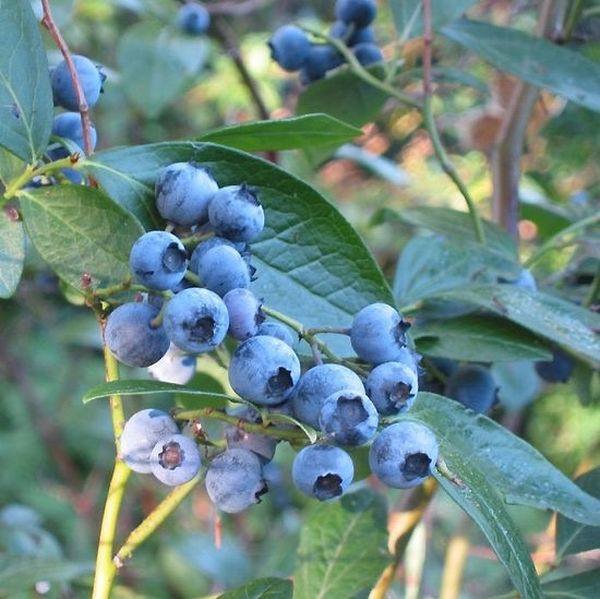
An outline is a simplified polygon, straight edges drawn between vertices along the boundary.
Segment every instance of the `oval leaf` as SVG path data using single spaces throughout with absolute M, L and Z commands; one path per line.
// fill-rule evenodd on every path
M 23 268 L 25 253 L 25 239 L 22 222 L 11 218 L 5 210 L 0 209 L 0 298 L 6 299 L 12 296 L 16 289 L 20 280 Z
M 597 596 L 600 585 L 600 568 L 590 570 L 544 583 L 542 587 L 545 599 L 588 599 Z
M 218 599 L 292 599 L 293 589 L 293 585 L 291 581 L 285 579 L 275 578 L 263 578 L 254 580 L 241 587 L 229 591 L 218 596 Z

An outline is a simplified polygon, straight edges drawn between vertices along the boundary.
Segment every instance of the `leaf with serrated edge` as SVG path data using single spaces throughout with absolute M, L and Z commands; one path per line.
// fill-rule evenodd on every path
M 291 581 L 285 579 L 275 578 L 264 578 L 254 580 L 239 588 L 228 591 L 218 596 L 218 599 L 292 599 L 293 585 Z
M 17 287 L 21 277 L 25 255 L 25 239 L 22 222 L 10 219 L 5 210 L 0 209 L 0 297 L 5 299 L 11 297 L 15 291 Z

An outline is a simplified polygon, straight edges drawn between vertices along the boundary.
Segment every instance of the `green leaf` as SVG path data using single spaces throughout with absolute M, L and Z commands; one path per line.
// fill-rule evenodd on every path
M 150 118 L 156 117 L 172 102 L 182 94 L 188 84 L 190 74 L 198 70 L 207 56 L 207 41 L 201 38 L 191 38 L 173 37 L 158 23 L 141 22 L 128 29 L 120 39 L 117 48 L 117 62 L 121 75 L 121 81 L 126 95 L 133 105 L 146 116 Z M 187 57 L 195 57 L 194 63 L 190 64 Z
M 436 294 L 437 298 L 453 301 L 469 302 L 498 314 L 561 346 L 596 368 L 600 364 L 600 338 L 597 332 L 600 328 L 600 315 L 561 299 L 541 292 L 533 293 L 511 285 L 484 285 L 451 290 Z
M 592 570 L 582 572 L 555 580 L 543 583 L 542 588 L 545 599 L 589 599 L 597 595 L 600 584 L 600 567 Z
M 21 556 L 8 558 L 4 556 L 0 558 L 0 595 L 9 596 L 24 591 L 33 592 L 34 585 L 40 581 L 47 581 L 51 583 L 67 582 L 93 572 L 93 564 L 89 563 L 53 560 L 43 560 L 25 559 Z
M 113 395 L 129 396 L 134 395 L 150 395 L 166 393 L 175 393 L 181 396 L 192 397 L 196 398 L 198 408 L 205 407 L 226 408 L 229 402 L 241 402 L 238 398 L 218 393 L 207 392 L 177 384 L 151 380 L 119 380 L 98 385 L 88 390 L 82 398 L 83 403 Z
M 574 389 L 581 403 L 586 406 L 591 406 L 600 404 L 600 372 L 596 369 L 591 368 L 590 366 L 579 361 L 577 361 L 571 378 Z
M 573 220 L 568 218 L 565 214 L 556 207 L 548 203 L 530 202 L 520 199 L 520 218 L 532 221 L 537 225 L 539 238 L 544 241 L 555 235 L 560 231 L 573 224 Z
M 600 110 L 600 65 L 575 52 L 554 44 L 542 38 L 537 38 L 523 32 L 467 19 L 459 19 L 445 26 L 440 30 L 444 35 L 466 48 L 475 52 L 498 68 L 508 72 L 529 83 L 549 90 L 576 103 L 596 111 Z
M 523 360 L 551 360 L 551 352 L 531 333 L 519 326 L 497 317 L 473 314 L 451 319 L 430 321 L 414 327 L 411 331 L 416 344 L 417 351 L 429 356 L 440 357 L 448 357 L 457 360 L 492 362 Z
M 130 274 L 128 260 L 132 245 L 144 231 L 133 217 L 101 191 L 83 186 L 69 185 L 59 185 L 19 193 L 23 216 L 28 235 L 41 256 L 59 276 L 74 288 L 82 290 L 81 275 L 88 272 L 92 277 L 92 287 L 115 284 L 127 278 Z
M 25 239 L 22 221 L 12 219 L 6 209 L 0 209 L 0 298 L 6 299 L 13 295 L 17 287 L 21 277 L 25 255 Z
M 0 182 L 6 187 L 8 186 L 9 182 L 21 174 L 25 169 L 25 162 L 4 148 L 0 146 Z
M 306 518 L 301 534 L 294 577 L 294 599 L 341 599 L 366 595 L 390 560 L 387 548 L 387 510 L 383 498 L 371 490 L 365 489 L 342 497 L 338 502 L 316 505 Z
M 390 5 L 394 21 L 398 34 L 406 39 L 422 36 L 423 32 L 422 0 L 391 0 Z M 438 29 L 443 25 L 461 16 L 467 10 L 476 3 L 476 0 L 454 0 L 450 2 L 446 0 L 432 0 L 432 24 L 434 31 Z
M 501 405 L 510 410 L 516 411 L 521 409 L 533 402 L 539 396 L 542 386 L 541 381 L 535 370 L 534 362 L 527 360 L 521 360 L 523 361 L 505 362 L 496 363 L 492 365 L 491 372 L 498 387 L 497 397 Z
M 49 139 L 53 116 L 53 105 L 48 66 L 38 23 L 33 13 L 29 2 L 22 0 L 17 1 L 0 1 L 0 38 L 3 47 L 0 53 L 0 145 L 25 161 L 31 163 L 44 152 Z
M 241 587 L 229 591 L 218 596 L 218 599 L 291 599 L 293 592 L 293 583 L 289 580 L 271 577 L 253 580 Z
M 600 548 L 600 526 L 588 526 L 571 520 L 558 513 L 556 524 L 556 547 L 557 561 L 560 561 L 567 555 Z M 596 468 L 575 479 L 575 483 L 590 495 L 600 498 L 600 468 Z
M 445 459 L 447 452 L 451 457 L 450 469 L 462 478 L 464 468 L 475 469 L 506 502 L 557 511 L 578 522 L 593 525 L 600 525 L 600 501 L 586 493 L 551 464 L 533 447 L 484 415 L 475 414 L 458 403 L 447 398 L 427 393 L 420 393 L 410 415 L 423 421 L 434 431 L 440 443 L 440 452 Z
M 269 306 L 303 322 L 307 326 L 349 326 L 354 314 L 366 304 L 377 301 L 393 304 L 393 297 L 377 264 L 353 228 L 327 200 L 307 184 L 271 163 L 242 152 L 217 145 L 186 142 L 147 145 L 98 153 L 86 160 L 85 164 L 103 186 L 117 199 L 125 204 L 149 205 L 153 203 L 153 186 L 157 171 L 172 162 L 193 160 L 210 168 L 220 186 L 247 183 L 256 189 L 266 212 L 266 228 L 258 240 L 250 245 L 258 278 L 250 287 Z M 332 348 L 339 353 L 351 352 L 347 337 L 330 335 Z
M 331 144 L 339 145 L 361 135 L 363 131 L 326 114 L 319 113 L 278 120 L 259 121 L 226 127 L 206 133 L 199 138 L 202 141 L 217 143 L 247 151 L 299 149 Z

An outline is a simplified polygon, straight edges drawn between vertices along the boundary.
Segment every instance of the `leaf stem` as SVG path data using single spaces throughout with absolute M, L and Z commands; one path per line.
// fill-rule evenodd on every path
M 37 176 L 42 176 L 49 172 L 62 168 L 73 168 L 78 161 L 69 156 L 55 161 L 43 164 L 37 167 L 31 165 L 27 165 L 24 171 L 11 182 L 7 187 L 3 195 L 7 200 L 17 195 L 19 191 L 25 185 L 32 179 Z

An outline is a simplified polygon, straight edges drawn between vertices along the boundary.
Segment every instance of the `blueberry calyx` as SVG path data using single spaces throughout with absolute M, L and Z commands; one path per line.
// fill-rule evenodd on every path
M 185 266 L 187 256 L 185 252 L 181 250 L 177 243 L 173 242 L 167 246 L 162 258 L 162 263 L 166 270 L 175 273 L 180 272 Z
M 214 337 L 215 331 L 215 320 L 210 317 L 202 317 L 195 320 L 188 328 L 190 332 L 190 338 L 192 341 L 204 343 L 209 342 Z
M 342 483 L 342 478 L 337 474 L 329 473 L 322 476 L 318 476 L 313 486 L 313 493 L 316 498 L 321 501 L 327 500 L 342 495 L 343 491 L 341 483 Z
M 158 456 L 158 460 L 161 467 L 169 470 L 173 470 L 181 465 L 185 459 L 185 453 L 178 442 L 170 441 L 164 445 L 162 450 Z
M 419 452 L 407 456 L 404 463 L 400 469 L 406 480 L 412 480 L 425 477 L 430 473 L 430 468 L 431 460 L 427 454 Z
M 274 393 L 282 393 L 289 389 L 291 389 L 294 385 L 290 370 L 283 367 L 279 367 L 276 374 L 275 374 L 268 379 L 267 386 L 269 392 Z

